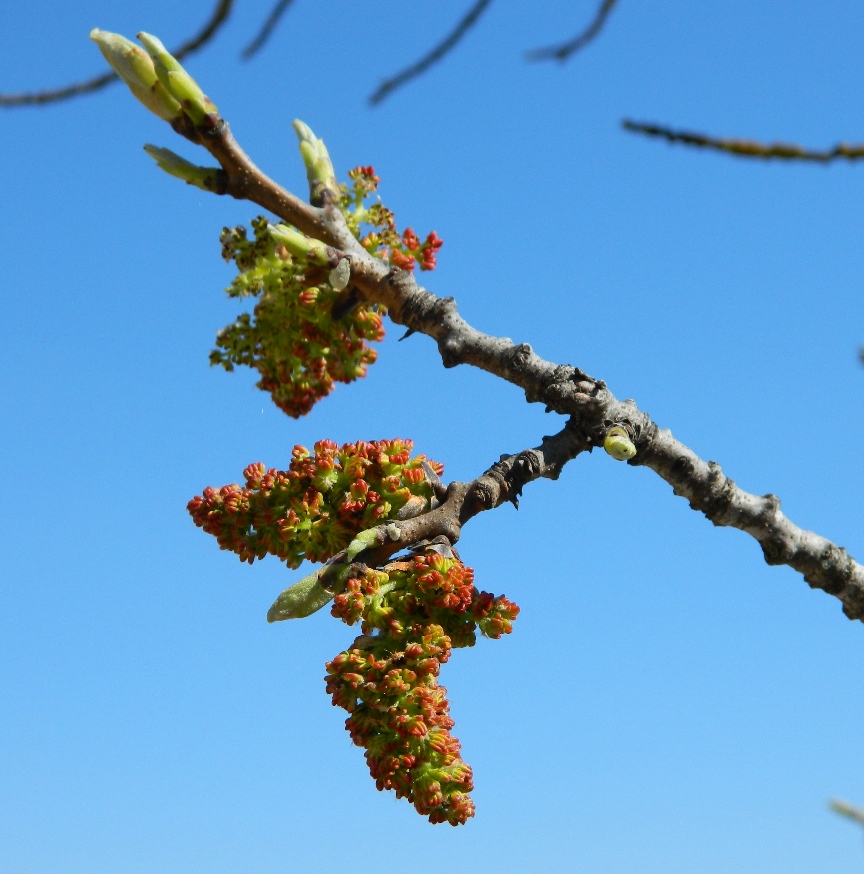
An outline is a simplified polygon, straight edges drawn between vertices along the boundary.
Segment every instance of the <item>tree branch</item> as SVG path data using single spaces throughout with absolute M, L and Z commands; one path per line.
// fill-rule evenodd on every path
M 630 400 L 618 401 L 605 384 L 571 365 L 556 365 L 539 357 L 528 344 L 488 335 L 473 328 L 459 315 L 454 298 L 440 298 L 420 286 L 411 272 L 391 268 L 388 263 L 367 253 L 349 231 L 341 213 L 331 201 L 319 208 L 306 204 L 261 173 L 230 135 L 227 123 L 218 118 L 214 126 L 181 131 L 191 138 L 197 138 L 220 162 L 228 177 L 228 194 L 253 201 L 331 247 L 327 253 L 333 265 L 348 257 L 351 283 L 368 301 L 384 305 L 393 321 L 435 339 L 445 368 L 468 363 L 522 388 L 529 403 L 541 402 L 551 411 L 570 417 L 564 433 L 546 440 L 530 459 L 524 453 L 496 465 L 472 484 L 451 483 L 444 505 L 425 515 L 396 523 L 394 545 L 442 534 L 457 540 L 462 523 L 473 515 L 518 496 L 519 479 L 514 470 L 530 472 L 523 482 L 558 471 L 562 460 L 602 444 L 611 427 L 621 427 L 637 449 L 629 464 L 649 467 L 715 525 L 733 527 L 748 533 L 759 542 L 768 565 L 785 564 L 800 572 L 808 584 L 840 599 L 847 617 L 864 621 L 864 568 L 830 540 L 796 526 L 780 512 L 780 501 L 775 495 L 755 496 L 741 489 L 712 461 L 706 462 L 656 424 Z
M 243 51 L 241 56 L 247 60 L 254 56 L 263 46 L 269 38 L 282 16 L 292 4 L 294 0 L 278 0 L 278 1 L 265 21 L 256 37 L 249 43 Z
M 421 75 L 432 66 L 441 60 L 458 44 L 468 31 L 472 28 L 489 5 L 492 0 L 477 0 L 448 36 L 425 55 L 416 62 L 390 78 L 383 81 L 369 99 L 370 105 L 376 105 L 383 101 L 392 92 L 413 79 Z
M 595 17 L 586 29 L 571 40 L 565 43 L 546 47 L 528 52 L 526 56 L 528 60 L 537 61 L 554 59 L 561 61 L 567 60 L 573 54 L 577 52 L 594 40 L 604 27 L 606 20 L 616 4 L 618 0 L 602 0 Z
M 39 105 L 68 99 L 79 95 L 96 91 L 117 80 L 118 76 L 113 71 L 91 79 L 60 88 L 35 92 L 12 94 L 0 94 L 0 107 L 7 107 L 29 105 Z M 233 4 L 233 0 L 219 0 L 211 17 L 200 32 L 182 44 L 177 50 L 172 52 L 173 56 L 179 60 L 203 47 L 216 33 L 229 17 Z
M 667 140 L 671 143 L 681 143 L 701 148 L 707 148 L 732 154 L 740 157 L 791 160 L 825 163 L 841 158 L 852 160 L 864 159 L 864 145 L 853 145 L 841 143 L 830 149 L 821 151 L 807 149 L 795 144 L 774 143 L 766 144 L 751 140 L 728 138 L 715 138 L 693 132 L 679 131 L 656 125 L 623 120 L 621 125 L 625 130 Z

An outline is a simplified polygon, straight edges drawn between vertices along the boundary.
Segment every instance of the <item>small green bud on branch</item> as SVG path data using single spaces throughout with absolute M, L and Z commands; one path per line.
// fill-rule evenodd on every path
M 311 238 L 293 228 L 283 224 L 269 226 L 270 234 L 277 244 L 284 246 L 291 255 L 309 260 L 310 262 L 324 266 L 330 263 L 325 244 Z
M 168 174 L 184 181 L 203 190 L 220 194 L 224 193 L 227 182 L 225 171 L 216 167 L 204 167 L 193 164 L 170 150 L 146 143 L 144 150 L 156 162 L 158 167 Z
M 299 119 L 295 119 L 292 126 L 299 140 L 299 149 L 306 169 L 310 192 L 310 202 L 318 207 L 324 203 L 324 191 L 330 191 L 334 200 L 338 199 L 340 189 L 330 157 L 323 140 L 317 138 L 311 129 Z
M 180 102 L 172 96 L 165 84 L 159 79 L 153 60 L 145 51 L 121 35 L 93 28 L 89 36 L 97 45 L 108 63 L 127 85 L 137 99 L 148 109 L 162 119 L 170 122 L 179 119 L 183 113 Z
M 319 579 L 320 571 L 316 570 L 282 592 L 267 613 L 267 621 L 271 623 L 286 620 L 304 618 L 311 615 L 319 610 L 332 600 L 333 592 L 329 591 L 322 586 Z
M 637 451 L 635 446 L 624 428 L 619 426 L 614 426 L 607 431 L 603 445 L 606 452 L 615 459 L 621 461 L 625 461 L 634 457 Z
M 194 80 L 156 37 L 144 32 L 137 34 L 146 51 L 121 35 L 95 29 L 89 34 L 107 61 L 141 103 L 160 118 L 171 123 L 179 131 L 184 132 L 184 117 L 196 127 L 206 126 L 212 127 L 218 119 L 218 110 Z
M 141 32 L 138 37 L 153 61 L 157 76 L 168 91 L 182 106 L 195 125 L 205 124 L 208 120 L 218 118 L 218 109 L 203 92 L 199 85 L 185 70 L 182 66 L 167 50 L 157 37 Z

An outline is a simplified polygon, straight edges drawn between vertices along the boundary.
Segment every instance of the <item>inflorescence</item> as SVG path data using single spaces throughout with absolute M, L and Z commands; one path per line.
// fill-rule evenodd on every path
M 348 545 L 357 533 L 394 518 L 413 497 L 428 505 L 434 493 L 422 467 L 425 455 L 411 457 L 412 441 L 399 439 L 339 445 L 326 439 L 315 444 L 313 454 L 303 447 L 295 445 L 289 470 L 266 469 L 262 462 L 251 464 L 244 470 L 245 486 L 234 484 L 208 489 L 187 504 L 195 524 L 216 537 L 221 548 L 235 552 L 241 560 L 251 562 L 271 553 L 294 569 L 304 561 L 325 562 Z M 433 461 L 428 462 L 437 475 L 443 472 L 443 465 Z
M 366 759 L 378 790 L 392 789 L 435 823 L 461 824 L 474 814 L 472 770 L 461 758 L 459 741 L 449 732 L 453 724 L 444 687 L 438 685 L 439 670 L 454 648 L 473 646 L 477 633 L 495 639 L 510 632 L 519 607 L 506 599 L 475 589 L 472 569 L 463 564 L 448 545 L 433 543 L 415 548 L 413 555 L 392 561 L 379 569 L 362 564 L 362 552 L 342 577 L 333 598 L 332 614 L 351 626 L 361 622 L 361 636 L 327 665 L 327 689 L 334 703 L 350 713 L 345 723 L 354 743 L 366 749 Z M 267 469 L 259 462 L 244 470 L 245 486 L 235 484 L 206 490 L 187 504 L 195 524 L 216 537 L 222 549 L 231 550 L 248 563 L 272 553 L 294 569 L 305 559 L 323 563 L 345 549 L 359 533 L 396 517 L 412 502 L 412 514 L 431 506 L 434 492 L 425 468 L 440 476 L 443 466 L 420 455 L 411 458 L 412 441 L 389 440 L 338 445 L 330 441 L 319 441 L 312 452 L 298 445 L 288 470 Z
M 245 227 L 225 228 L 221 236 L 223 258 L 236 264 L 239 274 L 226 291 L 231 297 L 259 297 L 252 313 L 244 313 L 217 335 L 216 348 L 210 353 L 210 361 L 230 371 L 240 364 L 259 370 L 258 388 L 269 392 L 279 408 L 294 418 L 307 414 L 317 401 L 329 394 L 337 382 L 348 383 L 366 375 L 367 366 L 375 361 L 378 353 L 367 344 L 384 339 L 383 308 L 357 300 L 343 306 L 346 295 L 351 295 L 350 274 L 341 282 L 334 277 L 320 244 L 286 225 L 271 225 L 263 215 L 252 221 L 254 240 L 249 239 Z M 410 227 L 401 234 L 396 230 L 393 213 L 379 202 L 368 206 L 365 201 L 377 190 L 379 180 L 372 167 L 361 167 L 349 172 L 351 187 L 341 186 L 339 205 L 351 230 L 367 251 L 401 269 L 413 270 L 418 262 L 422 270 L 433 270 L 442 241 L 433 231 L 422 242 Z M 279 235 L 290 234 L 296 244 L 290 251 Z
M 433 823 L 463 824 L 475 811 L 468 793 L 474 788 L 471 768 L 460 758 L 460 742 L 449 732 L 455 723 L 450 716 L 446 689 L 438 684 L 439 667 L 449 659 L 452 649 L 474 645 L 477 630 L 493 639 L 510 632 L 519 608 L 507 599 L 476 590 L 473 584 L 473 570 L 451 556 L 447 558 L 431 547 L 424 553 L 348 579 L 344 591 L 335 597 L 331 613 L 351 626 L 361 620 L 363 634 L 347 649 L 327 664 L 327 688 L 334 704 L 350 713 L 345 725 L 356 745 L 365 748 L 367 764 L 379 790 L 391 789 L 408 800 Z

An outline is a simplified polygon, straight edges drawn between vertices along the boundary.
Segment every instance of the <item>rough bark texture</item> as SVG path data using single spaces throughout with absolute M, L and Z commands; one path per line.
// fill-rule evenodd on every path
M 351 262 L 351 282 L 367 300 L 385 305 L 392 321 L 435 339 L 444 367 L 470 364 L 523 388 L 528 403 L 543 403 L 547 409 L 569 417 L 564 430 L 538 447 L 501 460 L 471 484 L 451 483 L 440 506 L 421 516 L 382 526 L 380 545 L 362 556 L 372 564 L 415 542 L 444 535 L 452 542 L 458 540 L 462 524 L 477 513 L 518 497 L 522 487 L 537 477 L 556 477 L 564 463 L 583 451 L 601 445 L 610 426 L 622 426 L 638 451 L 628 464 L 647 466 L 716 525 L 739 528 L 759 541 L 768 564 L 786 564 L 800 572 L 811 587 L 818 588 L 840 599 L 847 617 L 864 621 L 864 568 L 838 546 L 823 537 L 798 527 L 781 513 L 779 499 L 772 495 L 755 496 L 737 487 L 713 461 L 706 462 L 656 424 L 630 400 L 618 401 L 602 380 L 595 379 L 576 367 L 556 364 L 540 358 L 528 344 L 488 335 L 473 328 L 459 315 L 454 298 L 440 298 L 420 286 L 411 272 L 392 269 L 387 263 L 368 254 L 351 235 L 339 210 L 331 202 L 321 207 L 311 206 L 263 175 L 234 140 L 225 122 L 219 120 L 215 127 L 182 133 L 204 145 L 218 159 L 228 178 L 227 193 L 254 202 L 331 247 L 330 256 L 334 263 L 346 256 Z

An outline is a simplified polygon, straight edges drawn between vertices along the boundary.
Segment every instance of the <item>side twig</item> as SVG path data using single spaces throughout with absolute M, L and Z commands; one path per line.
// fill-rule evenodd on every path
M 447 37 L 419 60 L 392 77 L 383 81 L 369 99 L 370 105 L 376 105 L 380 103 L 391 93 L 409 81 L 421 75 L 432 66 L 444 58 L 461 40 L 470 29 L 475 25 L 482 14 L 490 4 L 492 0 L 478 0 L 469 10 Z
M 292 4 L 294 0 L 279 0 L 271 11 L 255 38 L 246 46 L 241 55 L 243 59 L 247 60 L 254 56 L 263 46 L 268 40 L 282 16 Z
M 608 17 L 616 5 L 617 0 L 602 0 L 595 16 L 587 28 L 571 40 L 565 43 L 546 47 L 528 52 L 527 59 L 532 61 L 551 60 L 549 59 L 564 61 L 594 40 L 602 30 Z
M 99 90 L 118 79 L 116 73 L 110 72 L 91 79 L 56 89 L 14 94 L 0 94 L 0 107 L 6 107 L 43 104 L 60 101 Z M 234 0 L 219 0 L 211 17 L 200 32 L 182 44 L 173 54 L 176 59 L 180 60 L 196 51 L 210 41 L 227 19 L 231 11 Z
M 679 131 L 656 125 L 623 120 L 622 126 L 625 130 L 667 140 L 671 143 L 681 143 L 701 148 L 706 148 L 724 152 L 741 157 L 771 159 L 794 160 L 821 163 L 827 163 L 837 159 L 857 160 L 864 157 L 864 145 L 853 145 L 841 143 L 830 149 L 821 151 L 807 149 L 796 144 L 774 143 L 766 144 L 751 140 L 730 138 L 716 138 L 693 132 Z
M 455 481 L 446 486 L 437 482 L 434 487 L 439 494 L 440 504 L 427 512 L 409 519 L 386 523 L 377 527 L 377 542 L 356 555 L 354 560 L 369 567 L 380 567 L 397 553 L 424 543 L 446 540 L 451 546 L 460 540 L 462 525 L 483 511 L 490 510 L 509 502 L 518 507 L 518 499 L 525 485 L 541 478 L 557 479 L 566 463 L 591 448 L 580 431 L 569 423 L 557 435 L 544 437 L 540 446 L 511 455 L 504 455 L 478 478 L 468 483 Z M 343 550 L 328 561 L 318 576 L 324 586 L 335 570 L 346 563 L 347 551 Z

